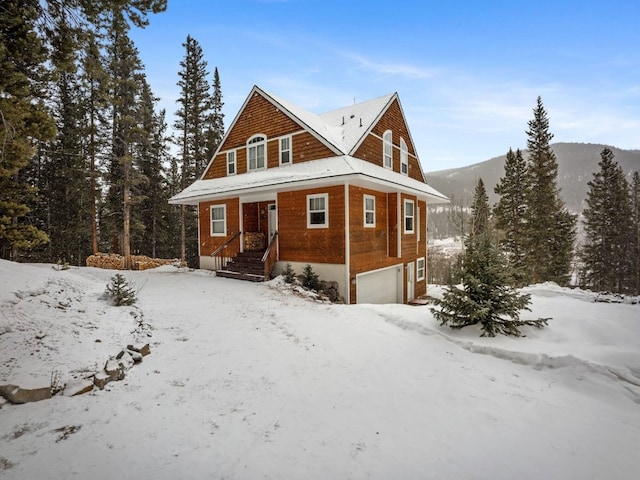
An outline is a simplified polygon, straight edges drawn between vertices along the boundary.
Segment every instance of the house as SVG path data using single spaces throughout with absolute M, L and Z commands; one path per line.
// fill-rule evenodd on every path
M 318 115 L 254 86 L 229 128 L 201 178 L 169 200 L 171 204 L 198 205 L 200 268 L 217 270 L 217 275 L 257 280 L 269 279 L 290 264 L 297 274 L 309 263 L 322 280 L 336 282 L 338 291 L 347 303 L 405 303 L 426 293 L 427 221 L 427 203 L 446 203 L 447 198 L 427 184 L 397 93 L 359 103 Z

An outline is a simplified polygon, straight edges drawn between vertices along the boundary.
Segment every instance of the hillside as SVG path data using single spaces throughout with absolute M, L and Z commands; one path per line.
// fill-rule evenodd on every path
M 573 479 L 596 478 L 635 479 L 640 468 L 640 332 L 639 305 L 594 303 L 594 294 L 545 284 L 526 288 L 533 298 L 531 317 L 554 317 L 546 329 L 524 328 L 525 338 L 480 338 L 478 329 L 451 330 L 437 325 L 427 307 L 400 305 L 336 305 L 320 303 L 292 291 L 278 281 L 257 284 L 215 277 L 211 272 L 166 267 L 125 273 L 138 292 L 139 303 L 132 307 L 114 307 L 100 297 L 113 271 L 85 267 L 56 272 L 51 265 L 22 265 L 0 260 L 0 385 L 10 383 L 29 388 L 47 386 L 54 371 L 64 383 L 90 375 L 136 335 L 143 335 L 152 351 L 121 380 L 75 398 L 62 393 L 50 399 L 22 405 L 0 404 L 0 477 L 4 479 L 70 478 L 113 479 L 388 479 Z M 433 286 L 429 292 L 437 297 L 443 290 Z
M 587 182 L 593 178 L 593 173 L 597 171 L 601 153 L 605 145 L 597 144 L 565 143 L 556 143 L 551 146 L 558 160 L 558 181 L 562 196 L 568 209 L 577 213 L 582 212 L 588 189 Z M 505 154 L 474 165 L 459 168 L 426 173 L 428 182 L 436 189 L 449 197 L 453 196 L 458 199 L 466 199 L 470 202 L 477 179 L 482 178 L 486 186 L 490 204 L 494 204 L 498 200 L 493 189 L 504 173 Z M 640 171 L 640 150 L 624 150 L 613 147 L 609 147 L 615 155 L 615 159 L 627 174 L 630 180 L 633 171 Z

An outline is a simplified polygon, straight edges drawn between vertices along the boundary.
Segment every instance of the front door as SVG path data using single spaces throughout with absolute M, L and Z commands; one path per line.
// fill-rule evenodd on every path
M 415 266 L 414 262 L 407 263 L 407 302 L 413 299 L 415 294 Z
M 275 234 L 277 230 L 277 215 L 276 204 L 268 204 L 268 239 L 267 243 L 269 243 Z

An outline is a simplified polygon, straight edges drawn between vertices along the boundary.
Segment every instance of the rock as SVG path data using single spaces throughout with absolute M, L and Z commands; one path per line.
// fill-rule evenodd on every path
M 129 370 L 134 364 L 134 360 L 127 350 L 121 350 L 116 357 L 116 360 L 118 360 L 120 364 L 124 367 L 125 370 Z
M 0 396 L 0 409 L 5 405 L 9 402 L 2 396 Z
M 89 379 L 74 379 L 67 383 L 64 389 L 63 394 L 66 396 L 75 396 L 84 394 L 92 391 L 94 387 L 93 381 Z
M 93 380 L 93 384 L 98 388 L 101 390 L 111 381 L 111 379 L 109 375 L 103 371 L 94 375 Z
M 140 353 L 142 356 L 146 356 L 150 354 L 150 347 L 148 343 L 137 343 L 139 344 L 131 345 L 127 345 L 127 349 L 136 352 Z
M 118 360 L 114 359 L 109 359 L 106 363 L 104 368 L 104 372 L 110 377 L 110 381 L 116 381 L 121 380 L 125 378 L 125 370 L 123 365 Z
M 0 395 L 13 404 L 21 404 L 35 402 L 51 398 L 51 391 L 50 387 L 46 387 L 34 389 L 23 389 L 18 386 L 12 385 L 2 385 L 0 388 Z
M 143 355 L 139 352 L 128 350 L 128 354 L 130 355 L 134 362 L 134 363 L 138 363 L 142 362 L 143 358 Z

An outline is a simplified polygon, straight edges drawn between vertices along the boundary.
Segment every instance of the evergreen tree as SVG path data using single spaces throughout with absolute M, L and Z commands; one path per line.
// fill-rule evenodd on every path
M 211 147 L 211 142 L 207 140 L 206 130 L 210 123 L 212 104 L 209 84 L 207 80 L 207 63 L 204 59 L 203 51 L 199 43 L 189 35 L 183 45 L 186 51 L 184 59 L 180 63 L 181 69 L 178 73 L 180 78 L 177 84 L 181 90 L 180 98 L 176 101 L 181 105 L 176 112 L 177 120 L 173 126 L 178 133 L 176 140 L 179 150 L 181 185 L 183 189 L 201 176 L 208 162 L 207 154 Z M 181 259 L 186 260 L 189 265 L 197 265 L 198 261 L 197 234 L 197 216 L 194 208 L 183 205 L 180 207 L 181 229 Z
M 36 23 L 42 12 L 39 0 L 5 0 L 0 9 L 0 86 L 0 182 L 0 258 L 18 260 L 21 253 L 45 244 L 49 241 L 47 234 L 37 226 L 37 222 L 30 213 L 34 203 L 37 190 L 31 184 L 25 171 L 35 154 L 39 142 L 52 139 L 55 134 L 55 125 L 51 115 L 44 105 L 44 88 L 48 79 L 44 64 L 47 58 L 47 52 L 42 38 L 36 30 Z
M 549 131 L 549 119 L 539 96 L 534 110 L 534 118 L 528 122 L 529 130 L 527 131 L 528 165 L 529 186 L 526 204 L 527 246 L 526 257 L 531 280 L 536 283 L 547 281 L 553 281 L 564 286 L 569 283 L 575 236 L 576 217 L 565 208 L 560 196 L 557 184 L 558 167 L 555 155 L 550 146 L 550 140 L 554 137 Z
M 501 243 L 503 248 L 506 253 L 516 286 L 522 286 L 527 283 L 526 256 L 526 232 L 527 196 L 529 192 L 529 178 L 527 174 L 527 164 L 518 148 L 515 153 L 509 148 L 505 163 L 505 175 L 499 181 L 494 190 L 501 197 L 493 210 L 496 218 L 496 227 L 504 233 L 504 237 Z
M 441 325 L 447 324 L 452 328 L 457 329 L 472 325 L 480 325 L 482 336 L 494 336 L 498 334 L 521 336 L 520 327 L 525 325 L 540 328 L 547 324 L 548 319 L 520 320 L 520 310 L 529 310 L 530 295 L 519 294 L 510 286 L 511 280 L 505 258 L 501 251 L 492 243 L 487 194 L 481 179 L 477 182 L 473 203 L 472 222 L 473 228 L 465 240 L 465 249 L 462 276 L 462 288 L 450 284 L 442 298 L 435 301 L 436 308 L 430 310 Z
M 206 132 L 206 150 L 205 157 L 208 163 L 215 153 L 224 135 L 224 115 L 221 110 L 224 105 L 222 98 L 222 92 L 218 69 L 214 68 L 213 83 L 213 93 L 211 99 L 211 112 L 208 119 L 208 123 Z
M 630 256 L 630 268 L 633 273 L 633 295 L 640 295 L 640 175 L 637 171 L 633 173 L 631 188 L 632 219 L 631 238 L 630 243 L 632 246 L 632 253 Z
M 582 259 L 584 264 L 586 285 L 599 291 L 610 291 L 621 293 L 632 290 L 633 267 L 629 259 L 633 251 L 632 235 L 633 219 L 632 203 L 629 194 L 629 185 L 621 168 L 614 160 L 614 153 L 608 148 L 604 148 L 601 154 L 600 169 L 588 183 L 589 188 L 584 211 L 585 244 L 582 250 Z

